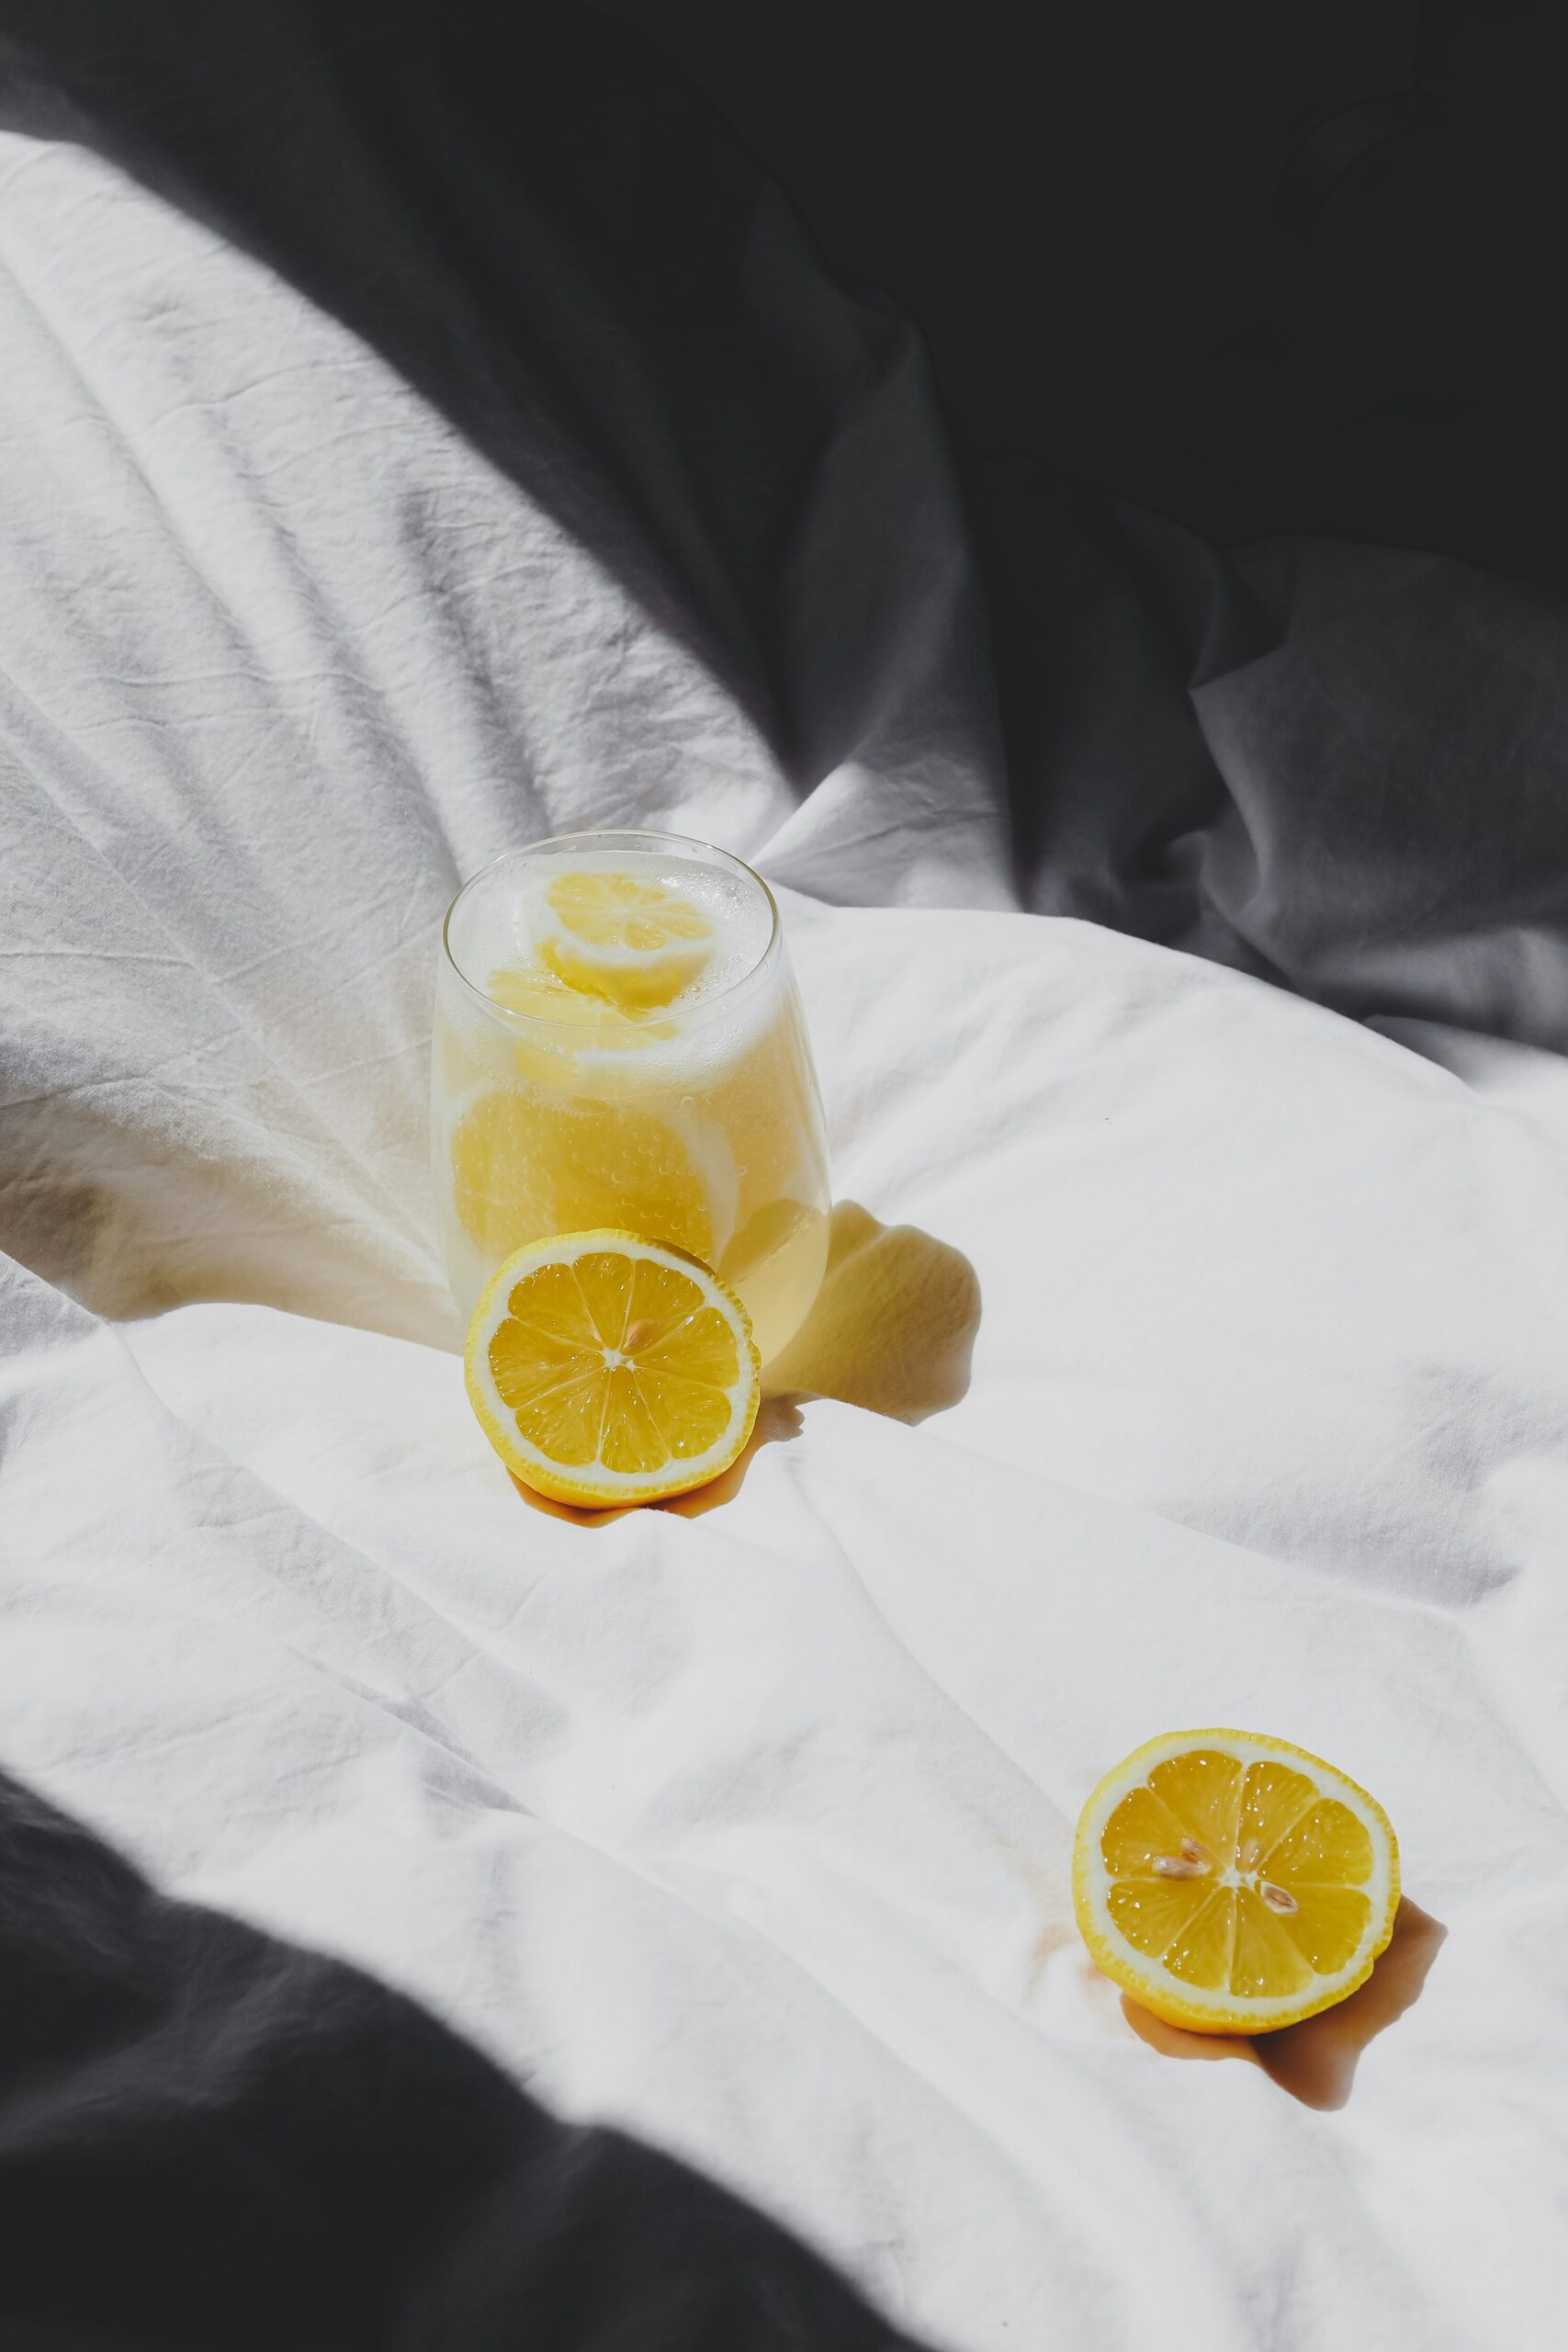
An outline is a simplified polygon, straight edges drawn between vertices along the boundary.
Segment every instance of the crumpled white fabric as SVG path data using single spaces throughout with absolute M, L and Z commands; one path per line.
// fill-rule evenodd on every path
M 163 1885 L 351 1958 L 423 1999 L 569 2114 L 610 2119 L 680 2153 L 805 2233 L 912 2332 L 961 2352 L 1043 2344 L 1221 2352 L 1555 2346 L 1561 2331 L 1568 2156 L 1568 1741 L 1561 1669 L 1568 1631 L 1568 1088 L 1554 1057 L 1411 1023 L 1377 1034 L 1233 972 L 1079 923 L 1007 912 L 999 814 L 949 748 L 910 841 L 852 764 L 798 804 L 713 679 L 365 349 L 243 256 L 67 146 L 0 137 L 0 808 L 5 828 L 0 1761 L 128 1849 Z M 425 1188 L 423 1091 L 434 933 L 455 882 L 498 847 L 571 825 L 633 819 L 721 839 L 778 877 L 822 1074 L 840 1199 L 842 1243 L 834 1398 L 776 1407 L 737 1493 L 699 1516 L 648 1510 L 582 1527 L 521 1502 L 465 1405 Z M 1259 2064 L 1139 2037 L 1075 1938 L 1066 1879 L 1074 1814 L 1104 1768 L 1156 1730 L 1219 1723 L 1275 1731 L 1330 1757 L 1384 1800 L 1421 1914 L 1404 2009 L 1348 2063 L 1311 2027 Z M 869 899 L 840 906 L 847 839 Z

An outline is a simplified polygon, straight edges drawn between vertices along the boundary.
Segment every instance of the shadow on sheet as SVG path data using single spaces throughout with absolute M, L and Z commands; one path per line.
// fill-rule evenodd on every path
M 957 492 L 917 336 L 892 304 L 835 285 L 761 167 L 698 91 L 652 44 L 589 8 L 503 10 L 472 0 L 228 0 L 219 24 L 204 0 L 129 8 L 119 0 L 6 0 L 0 122 L 31 136 L 78 140 L 264 264 L 377 351 L 481 454 L 600 559 L 664 633 L 696 655 L 747 712 L 801 794 L 853 756 L 886 769 L 925 682 L 976 672 L 981 725 L 988 716 L 977 593 L 964 560 Z
M 1393 1937 L 1366 1983 L 1340 2004 L 1296 2025 L 1253 2040 L 1191 2033 L 1156 2018 L 1123 1995 L 1122 2007 L 1128 2022 L 1141 2040 L 1166 2056 L 1200 2063 L 1235 2060 L 1259 2065 L 1281 2089 L 1306 2106 L 1322 2111 L 1341 2109 L 1350 2098 L 1359 2058 L 1371 2041 L 1403 2016 L 1419 1996 L 1448 1930 L 1406 1896 L 1399 1903 Z
M 1218 957 L 1352 1012 L 1430 1018 L 1568 1046 L 1568 604 L 1560 594 L 1428 554 L 1291 539 L 1226 553 L 1127 503 L 953 441 L 932 392 L 917 334 L 890 301 L 834 281 L 765 175 L 705 100 L 653 46 L 589 9 L 497 12 L 479 0 L 231 0 L 219 28 L 201 0 L 129 9 L 118 0 L 7 0 L 2 119 L 26 135 L 81 140 L 260 260 L 375 349 L 479 450 L 603 561 L 668 636 L 689 646 L 752 719 L 798 797 L 841 775 L 852 820 L 822 815 L 801 887 L 858 901 L 900 891 L 898 839 L 943 841 L 922 890 L 957 842 L 1010 835 L 1019 899 Z M 1008 887 L 980 846 L 950 868 L 949 896 Z
M 279 1940 L 223 1914 L 165 1899 L 96 1835 L 0 1773 L 0 2156 L 6 2188 L 0 2221 L 0 2343 L 127 2352 L 149 2344 L 193 2352 L 344 2352 L 375 2343 L 391 2352 L 498 2352 L 526 2340 L 586 2352 L 635 2341 L 643 2352 L 915 2352 L 825 2264 L 746 2203 L 676 2161 L 614 2130 L 560 2122 L 419 2006 L 345 1964 Z
M 886 1226 L 857 1202 L 843 1199 L 832 1208 L 828 1261 L 821 1288 L 805 1325 L 764 1373 L 764 1392 L 752 1436 L 737 1462 L 710 1485 L 656 1507 L 691 1519 L 734 1499 L 761 1448 L 797 1438 L 805 1429 L 801 1408 L 815 1398 L 832 1398 L 914 1425 L 959 1401 L 966 1391 L 982 1304 L 977 1276 L 964 1254 L 915 1226 Z M 537 1495 L 514 1477 L 513 1482 L 525 1502 L 551 1516 L 592 1529 L 626 1516 L 624 1510 L 583 1510 Z

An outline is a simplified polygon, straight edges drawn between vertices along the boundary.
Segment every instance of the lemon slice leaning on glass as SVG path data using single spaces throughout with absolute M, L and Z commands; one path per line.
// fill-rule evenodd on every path
M 497 1271 L 482 1293 L 469 1328 L 464 1360 L 468 1396 L 488 1439 L 509 1469 L 525 1484 L 553 1498 L 595 1508 L 660 1500 L 705 1484 L 733 1464 L 750 1436 L 758 1410 L 761 1369 L 746 1311 L 727 1283 L 697 1257 L 611 1228 L 555 1238 L 517 1250 Z

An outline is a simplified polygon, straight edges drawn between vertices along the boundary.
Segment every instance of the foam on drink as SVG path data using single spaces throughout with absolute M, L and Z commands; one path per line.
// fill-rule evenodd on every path
M 467 978 L 487 995 L 491 973 L 536 967 L 547 969 L 548 951 L 563 937 L 563 922 L 550 893 L 581 876 L 605 887 L 625 880 L 693 910 L 707 928 L 692 941 L 692 975 L 666 1001 L 669 1012 L 685 1014 L 727 993 L 755 970 L 765 956 L 774 929 L 773 905 L 753 876 L 689 858 L 624 849 L 588 851 L 569 844 L 536 853 L 523 865 L 509 859 L 477 878 L 456 912 L 449 940 L 454 959 Z M 613 969 L 604 986 L 612 999 L 615 996 Z M 570 1019 L 570 1004 L 559 1017 Z

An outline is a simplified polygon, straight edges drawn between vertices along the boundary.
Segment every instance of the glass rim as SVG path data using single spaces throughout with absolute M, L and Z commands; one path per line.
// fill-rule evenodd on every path
M 649 1008 L 649 1021 L 658 1017 L 683 1023 L 703 1020 L 754 984 L 776 958 L 782 944 L 782 919 L 775 897 L 763 876 L 735 853 L 716 842 L 653 828 L 624 827 L 580 830 L 548 837 L 496 853 L 463 882 L 447 905 L 440 929 L 443 959 L 461 986 L 491 1014 L 511 1027 L 581 1031 L 595 1026 L 592 1012 L 562 1018 L 521 1012 L 491 995 L 465 971 L 453 947 L 450 933 L 454 917 L 467 894 L 497 868 L 513 860 L 574 845 L 594 848 L 636 843 L 669 850 L 693 852 L 739 870 L 761 892 L 771 918 L 768 938 L 753 965 L 714 994 L 688 1007 Z

